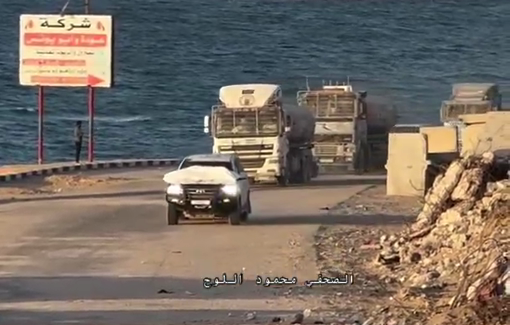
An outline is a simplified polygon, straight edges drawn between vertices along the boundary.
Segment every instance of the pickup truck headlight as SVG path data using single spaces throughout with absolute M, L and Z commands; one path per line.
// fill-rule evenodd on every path
M 166 191 L 168 195 L 179 195 L 183 194 L 183 189 L 181 185 L 173 184 L 174 185 L 169 185 Z
M 226 185 L 222 187 L 222 191 L 226 194 L 230 196 L 235 196 L 238 194 L 239 190 L 238 186 L 236 185 Z

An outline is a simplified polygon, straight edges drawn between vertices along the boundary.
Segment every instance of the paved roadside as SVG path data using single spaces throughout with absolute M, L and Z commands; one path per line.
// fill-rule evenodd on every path
M 343 179 L 332 180 L 326 185 L 283 189 L 271 188 L 253 192 L 253 213 L 248 223 L 238 227 L 207 222 L 184 222 L 177 226 L 166 226 L 161 174 L 151 170 L 135 175 L 127 172 L 119 174 L 132 180 L 103 188 L 94 188 L 95 194 L 123 189 L 137 190 L 143 193 L 158 190 L 156 194 L 145 195 L 91 196 L 90 190 L 77 190 L 76 197 L 56 200 L 38 200 L 0 205 L 0 302 L 1 324 L 20 324 L 61 323 L 110 325 L 161 324 L 245 324 L 268 323 L 277 317 L 289 321 L 295 313 L 308 309 L 331 308 L 322 304 L 322 290 L 305 288 L 303 282 L 317 277 L 314 242 L 317 228 L 322 224 L 341 224 L 357 222 L 342 216 L 331 215 L 322 207 L 331 207 L 365 189 L 368 185 L 347 184 Z M 208 290 L 203 287 L 203 277 L 216 277 L 226 273 L 229 277 L 238 272 L 244 272 L 245 284 L 222 286 Z M 258 274 L 263 277 L 296 276 L 300 282 L 295 286 L 262 287 L 254 282 Z M 321 184 L 327 180 L 321 178 L 313 182 Z
M 58 162 L 60 163 L 40 164 L 32 164 L 10 165 L 6 165 L 0 166 L 0 176 L 10 175 L 15 174 L 41 170 L 44 169 L 55 168 L 74 165 L 74 163 L 70 162 Z
M 98 161 L 90 163 L 85 163 L 77 164 L 73 162 L 65 162 L 37 165 L 8 165 L 0 167 L 0 182 L 7 182 L 22 179 L 33 176 L 45 176 L 80 171 L 101 169 L 120 168 L 148 167 L 169 166 L 174 166 L 178 164 L 179 159 L 173 158 L 171 159 L 132 159 L 105 161 Z

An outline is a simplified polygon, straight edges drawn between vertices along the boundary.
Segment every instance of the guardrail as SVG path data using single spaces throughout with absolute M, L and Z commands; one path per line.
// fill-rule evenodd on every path
M 27 178 L 33 176 L 46 176 L 71 172 L 76 171 L 89 171 L 103 169 L 125 168 L 175 166 L 179 163 L 180 159 L 138 159 L 136 160 L 122 160 L 85 163 L 81 164 L 69 163 L 69 165 L 65 165 L 54 167 L 34 166 L 34 169 L 21 172 L 15 172 L 10 174 L 0 175 L 0 182 L 7 182 Z

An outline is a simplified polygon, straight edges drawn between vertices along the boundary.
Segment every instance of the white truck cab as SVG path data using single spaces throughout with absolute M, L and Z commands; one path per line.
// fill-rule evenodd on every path
M 230 224 L 237 225 L 246 220 L 251 212 L 250 187 L 248 177 L 238 157 L 232 154 L 204 154 L 188 156 L 182 160 L 177 170 L 166 174 L 163 180 L 168 184 L 166 192 L 166 200 L 168 204 L 167 213 L 167 225 L 173 225 L 178 224 L 180 218 L 199 218 L 228 219 Z
M 315 176 L 315 164 L 311 150 L 315 123 L 313 115 L 305 109 L 292 105 L 284 108 L 282 90 L 279 84 L 238 84 L 221 87 L 218 96 L 218 104 L 211 107 L 211 116 L 204 116 L 204 132 L 212 135 L 213 139 L 212 153 L 234 154 L 240 158 L 250 179 L 256 183 L 276 183 L 284 187 L 289 183 L 305 183 Z

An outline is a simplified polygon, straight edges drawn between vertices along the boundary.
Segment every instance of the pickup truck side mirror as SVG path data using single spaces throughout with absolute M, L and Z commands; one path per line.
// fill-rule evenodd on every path
M 238 173 L 238 175 L 237 180 L 243 180 L 247 179 L 247 175 L 246 172 L 242 172 Z

